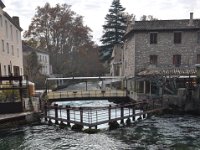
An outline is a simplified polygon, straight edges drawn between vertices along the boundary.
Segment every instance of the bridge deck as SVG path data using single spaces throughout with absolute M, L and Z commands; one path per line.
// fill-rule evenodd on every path
M 95 101 L 95 99 L 116 98 L 125 98 L 127 97 L 126 92 L 127 91 L 117 90 L 108 90 L 104 91 L 100 90 L 87 90 L 89 91 L 81 90 L 75 90 L 73 91 L 56 91 L 48 92 L 47 95 L 49 100 L 53 100 L 70 99 L 89 99 L 93 98 Z

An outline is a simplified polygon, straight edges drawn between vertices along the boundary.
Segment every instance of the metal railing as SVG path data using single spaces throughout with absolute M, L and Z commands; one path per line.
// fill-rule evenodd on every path
M 47 93 L 48 99 L 54 99 L 71 98 L 93 98 L 98 97 L 96 98 L 103 97 L 125 97 L 126 95 L 126 91 L 120 90 L 87 90 L 89 91 L 81 90 L 75 90 L 73 91 L 54 91 Z
M 67 106 L 65 107 L 59 106 L 56 104 L 53 106 L 45 106 L 45 120 L 49 119 L 47 118 L 55 120 L 55 123 L 58 123 L 58 121 L 66 122 L 68 124 L 72 123 L 82 125 L 82 126 L 95 127 L 95 126 L 107 123 L 114 121 L 119 121 L 119 119 L 121 123 L 124 123 L 124 119 L 131 118 L 132 121 L 135 121 L 135 117 L 145 115 L 152 112 L 159 111 L 163 109 L 162 105 L 162 101 L 158 99 L 159 100 L 147 100 L 138 102 L 133 104 L 119 105 L 114 105 L 112 106 L 110 105 L 106 107 L 73 107 Z M 142 111 L 136 113 L 135 109 L 136 110 L 140 110 Z

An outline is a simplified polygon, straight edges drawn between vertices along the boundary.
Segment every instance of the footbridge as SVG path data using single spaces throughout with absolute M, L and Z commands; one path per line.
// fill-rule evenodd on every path
M 125 86 L 124 77 L 109 77 L 105 76 L 107 77 L 79 77 L 59 78 L 47 78 L 46 81 L 46 90 L 49 103 L 50 102 L 59 101 L 63 101 L 84 100 L 121 100 L 126 100 L 128 99 L 126 87 Z M 56 82 L 60 81 L 65 82 L 69 84 L 76 83 L 81 83 L 79 87 L 75 88 L 67 88 L 60 90 L 58 90 L 54 91 L 50 90 L 49 86 L 51 81 Z

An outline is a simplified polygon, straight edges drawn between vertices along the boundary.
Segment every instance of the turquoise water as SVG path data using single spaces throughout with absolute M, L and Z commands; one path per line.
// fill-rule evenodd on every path
M 165 115 L 167 116 L 157 117 L 153 116 L 149 119 L 139 121 L 134 124 L 130 127 L 123 127 L 116 130 L 110 131 L 106 129 L 102 129 L 99 133 L 95 134 L 89 134 L 78 132 L 71 131 L 70 129 L 61 129 L 57 126 L 40 125 L 26 126 L 4 130 L 0 130 L 0 150 L 63 150 L 67 149 L 72 150 L 131 150 L 135 149 L 138 150 L 160 150 L 164 149 L 168 150 L 196 150 L 200 149 L 200 117 L 188 116 L 175 116 Z

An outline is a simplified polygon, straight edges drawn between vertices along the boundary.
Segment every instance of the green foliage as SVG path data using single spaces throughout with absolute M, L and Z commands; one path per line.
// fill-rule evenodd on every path
M 42 66 L 39 64 L 37 55 L 35 51 L 33 51 L 30 55 L 24 56 L 24 69 L 25 73 L 29 78 L 30 81 L 34 81 L 35 78 L 39 75 L 40 75 L 40 70 Z
M 159 19 L 155 18 L 151 15 L 145 16 L 147 15 L 142 15 L 144 16 L 141 16 L 140 20 L 143 21 L 154 21 Z
M 102 61 L 106 61 L 110 59 L 111 57 L 113 48 L 115 44 L 120 43 L 126 31 L 127 25 L 127 19 L 124 12 L 125 8 L 124 9 L 120 3 L 120 0 L 113 0 L 111 7 L 109 10 L 109 14 L 107 14 L 105 18 L 107 24 L 103 25 L 104 33 L 101 40 L 102 44 L 100 52 L 100 57 Z
M 83 24 L 83 17 L 77 14 L 71 10 L 71 6 L 66 4 L 61 4 L 63 5 L 57 4 L 54 8 L 47 2 L 44 7 L 38 7 L 30 25 L 28 31 L 25 31 L 24 37 L 29 39 L 28 42 L 34 47 L 39 48 L 45 50 L 49 53 L 50 57 L 50 64 L 52 65 L 53 73 L 56 74 L 80 74 L 79 69 L 80 71 L 81 64 L 78 64 L 78 61 L 76 57 L 82 50 L 87 51 L 88 47 L 95 53 L 96 46 L 94 44 L 91 40 L 92 37 L 90 33 L 91 29 Z M 80 63 L 84 64 L 89 59 L 86 59 Z M 99 62 L 92 62 L 93 64 Z M 98 57 L 95 58 L 98 59 Z
M 17 90 L 1 90 L 0 93 L 0 102 L 6 102 L 19 100 L 20 96 L 19 91 Z M 10 87 L 10 85 L 3 85 L 3 87 Z

